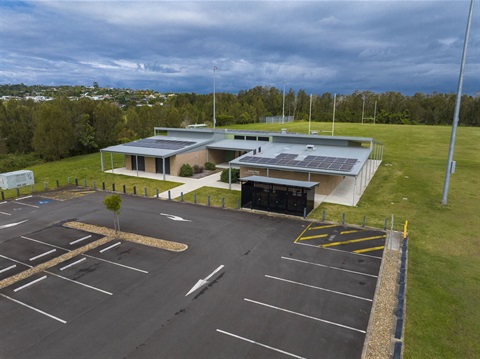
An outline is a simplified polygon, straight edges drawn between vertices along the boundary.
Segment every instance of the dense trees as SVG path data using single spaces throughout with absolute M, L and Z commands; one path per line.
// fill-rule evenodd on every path
M 83 89 L 77 87 L 66 87 L 54 100 L 39 103 L 25 98 L 0 101 L 0 152 L 18 155 L 34 152 L 45 160 L 54 160 L 74 155 L 95 152 L 100 148 L 153 135 L 153 127 L 179 127 L 196 123 L 213 123 L 213 94 L 202 95 L 191 93 L 184 93 L 171 96 L 163 103 L 156 102 L 139 106 L 137 102 L 128 102 L 124 96 L 122 101 L 98 101 L 85 97 L 70 99 L 65 96 L 78 93 Z M 348 95 L 336 94 L 336 122 L 361 122 L 363 112 L 363 121 L 390 124 L 410 124 L 447 125 L 452 123 L 456 94 L 417 94 L 405 96 L 397 92 L 376 93 L 356 91 Z M 296 120 L 308 120 L 310 113 L 310 95 L 303 90 L 296 92 L 288 88 L 284 101 L 283 90 L 258 86 L 248 90 L 242 90 L 238 94 L 216 93 L 216 118 L 218 126 L 240 123 L 244 124 L 256 122 L 262 116 L 280 116 L 284 110 L 286 116 L 294 116 Z M 332 121 L 334 93 L 312 94 L 311 121 Z M 480 96 L 462 95 L 459 125 L 480 126 Z M 7 88 L 12 93 L 25 93 L 33 89 L 24 85 L 13 85 Z M 111 98 L 119 97 L 115 90 L 97 88 L 98 92 L 108 92 Z M 122 96 L 129 93 L 122 91 Z

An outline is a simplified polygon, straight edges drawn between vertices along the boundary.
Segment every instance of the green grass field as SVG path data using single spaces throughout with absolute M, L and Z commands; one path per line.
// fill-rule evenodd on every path
M 336 123 L 334 135 L 372 137 L 385 144 L 383 162 L 356 208 L 322 203 L 308 218 L 320 218 L 324 209 L 328 221 L 340 221 L 343 212 L 347 223 L 361 224 L 363 216 L 367 216 L 367 226 L 383 227 L 385 218 L 395 217 L 395 230 L 402 230 L 405 220 L 409 221 L 409 243 L 406 328 L 405 339 L 405 358 L 480 358 L 480 241 L 480 128 L 458 127 L 454 158 L 457 162 L 456 173 L 451 176 L 448 204 L 442 207 L 441 201 L 450 136 L 452 127 L 440 127 L 358 124 Z M 147 186 L 150 196 L 157 190 L 164 191 L 174 187 L 179 183 L 157 181 L 111 174 L 101 173 L 99 153 L 27 168 L 34 171 L 36 182 L 35 191 L 43 190 L 43 182 L 47 182 L 50 189 L 54 188 L 56 178 L 64 185 L 70 176 L 72 183 L 76 177 L 82 186 L 84 179 L 97 182 L 99 188 L 103 180 L 109 190 L 114 181 L 118 192 L 125 183 L 130 194 L 134 184 L 139 194 L 143 194 L 143 188 Z M 221 206 L 221 197 L 225 197 L 225 207 L 235 208 L 239 193 L 205 187 L 196 191 L 198 204 L 206 204 L 206 197 L 211 195 L 211 206 Z M 308 123 L 297 122 L 288 124 L 272 125 L 257 124 L 237 127 L 242 129 L 278 131 L 286 127 L 290 132 L 308 133 Z M 331 130 L 331 123 L 312 123 L 311 129 L 319 132 Z M 115 166 L 123 167 L 123 157 L 114 155 Z M 184 201 L 193 202 L 193 193 L 185 195 Z M 16 192 L 6 191 L 7 196 L 14 196 Z M 28 187 L 21 193 L 31 193 Z

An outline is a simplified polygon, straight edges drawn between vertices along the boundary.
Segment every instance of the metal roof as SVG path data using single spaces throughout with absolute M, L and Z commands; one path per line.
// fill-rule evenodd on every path
M 312 188 L 319 185 L 319 182 L 301 181 L 270 177 L 258 176 L 250 176 L 248 177 L 241 178 L 238 180 L 245 182 L 250 181 L 260 183 L 280 185 L 284 185 L 289 187 Z
M 238 150 L 251 151 L 265 145 L 270 142 L 265 141 L 243 140 L 223 140 L 219 141 L 207 145 L 207 148 L 211 149 L 232 150 Z

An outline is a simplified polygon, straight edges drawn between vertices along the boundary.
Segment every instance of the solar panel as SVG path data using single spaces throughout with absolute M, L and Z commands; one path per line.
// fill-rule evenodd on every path
M 277 165 L 284 166 L 290 161 L 287 159 L 282 159 L 278 161 Z
M 317 157 L 318 156 L 309 155 L 305 157 L 305 160 L 308 161 L 314 161 Z
M 293 159 L 297 157 L 297 154 L 281 153 L 275 157 L 278 159 Z
M 353 166 L 354 165 L 348 164 L 343 164 L 340 169 L 340 170 L 345 171 L 351 172 L 350 171 L 352 170 Z
M 197 142 L 187 141 L 168 140 L 158 139 L 141 139 L 141 140 L 130 142 L 123 145 L 128 146 L 146 148 L 164 149 L 171 150 L 177 150 L 194 144 Z
M 347 158 L 336 158 L 335 163 L 345 163 L 347 160 Z
M 292 160 L 290 160 L 287 164 L 287 166 L 295 166 L 302 161 Z
M 337 163 L 331 163 L 329 167 L 327 168 L 330 170 L 338 170 L 340 169 L 342 165 Z
M 327 163 L 324 162 L 320 163 L 317 167 L 317 168 L 322 169 L 327 169 L 329 167 L 330 163 Z
M 258 159 L 257 163 L 266 163 L 271 159 L 269 158 L 259 157 L 259 161 Z
M 275 158 L 270 158 L 269 160 L 268 158 L 267 164 L 277 164 L 279 160 Z
M 241 162 L 251 162 L 254 157 L 250 156 L 246 156 L 239 160 Z
M 354 164 L 358 161 L 356 160 L 358 159 L 348 158 L 346 162 L 346 163 L 350 164 Z
M 336 157 L 326 157 L 324 160 L 324 162 L 328 162 L 332 163 L 336 161 Z

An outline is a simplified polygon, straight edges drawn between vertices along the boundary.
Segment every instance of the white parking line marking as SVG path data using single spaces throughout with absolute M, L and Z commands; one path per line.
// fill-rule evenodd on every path
M 223 334 L 231 336 L 235 338 L 243 340 L 250 343 L 255 344 L 268 349 L 299 359 L 305 359 L 305 358 L 288 352 L 283 350 L 272 347 L 244 337 L 218 329 L 216 331 Z
M 84 257 L 80 259 L 61 268 L 60 267 L 60 271 L 62 271 L 71 267 L 86 260 L 86 258 Z
M 16 267 L 16 265 L 11 265 L 11 266 L 1 269 L 0 272 L 1 273 L 5 272 Z
M 147 274 L 148 274 L 148 271 L 143 270 L 136 268 L 128 266 L 118 263 L 110 261 L 104 259 L 89 255 L 85 254 L 82 254 L 86 257 L 92 258 L 98 260 L 105 262 L 122 267 L 132 270 Z
M 0 229 L 8 228 L 13 227 L 19 225 L 28 221 L 28 219 L 20 222 L 12 223 L 11 223 L 3 225 L 0 226 Z
M 9 202 L 6 201 L 2 201 L 4 202 L 0 202 L 0 204 L 5 204 Z
M 365 334 L 367 332 L 366 331 L 351 327 L 337 323 L 304 314 L 296 312 L 286 309 L 278 307 L 264 303 L 244 298 L 245 301 L 260 305 L 292 314 L 310 319 L 316 320 L 324 323 L 340 327 L 347 329 Z
M 14 292 L 17 292 L 30 286 L 47 278 L 47 276 L 46 275 L 32 281 L 14 289 Z
M 29 204 L 20 202 L 15 202 L 18 204 L 31 207 L 35 208 L 39 208 L 39 206 Z
M 25 236 L 21 236 L 21 238 L 25 239 L 39 243 L 55 248 L 62 250 L 68 251 L 71 252 L 68 249 L 45 242 L 31 238 Z
M 281 278 L 268 275 L 265 275 L 265 277 L 277 280 L 282 281 L 293 284 L 295 284 L 311 288 L 329 292 L 332 293 L 350 297 L 357 299 L 368 301 L 372 302 L 374 300 L 354 295 L 336 291 L 324 288 L 311 285 L 303 283 Z
M 73 245 L 77 243 L 92 237 L 92 235 L 88 235 L 86 236 L 81 238 L 73 241 L 69 243 L 69 245 Z
M 0 212 L 0 214 L 7 215 L 11 216 L 10 215 L 12 214 L 4 212 Z
M 121 245 L 121 242 L 118 242 L 114 244 L 99 251 L 101 253 L 102 253 L 120 245 Z
M 301 263 L 313 265 L 327 268 L 336 270 L 343 271 L 356 274 L 367 276 L 371 277 L 378 278 L 378 276 L 361 272 L 354 271 L 336 267 L 325 265 L 317 263 L 310 262 L 296 259 L 292 258 L 284 257 L 280 257 L 283 259 L 289 260 Z
M 56 320 L 64 324 L 68 323 L 66 321 L 54 316 L 36 308 L 31 306 L 27 304 L 10 297 L 0 293 L 0 295 L 16 303 L 26 307 L 44 315 Z
M 16 199 L 16 201 L 19 201 L 25 199 L 32 198 L 33 196 L 32 195 L 28 195 L 28 196 L 21 197 Z
M 57 277 L 74 283 L 100 292 L 105 294 L 112 295 L 114 294 L 112 293 L 107 291 L 91 286 L 84 283 L 67 278 L 51 272 L 47 271 L 44 271 L 47 273 Z
M 17 263 L 24 265 L 28 267 L 33 268 L 33 266 L 27 264 L 16 260 L 2 255 L 0 255 L 0 257 L 4 258 Z
M 37 259 L 50 254 L 56 252 L 57 248 L 56 250 L 55 248 L 51 250 L 38 255 L 29 259 L 29 261 L 33 261 Z

